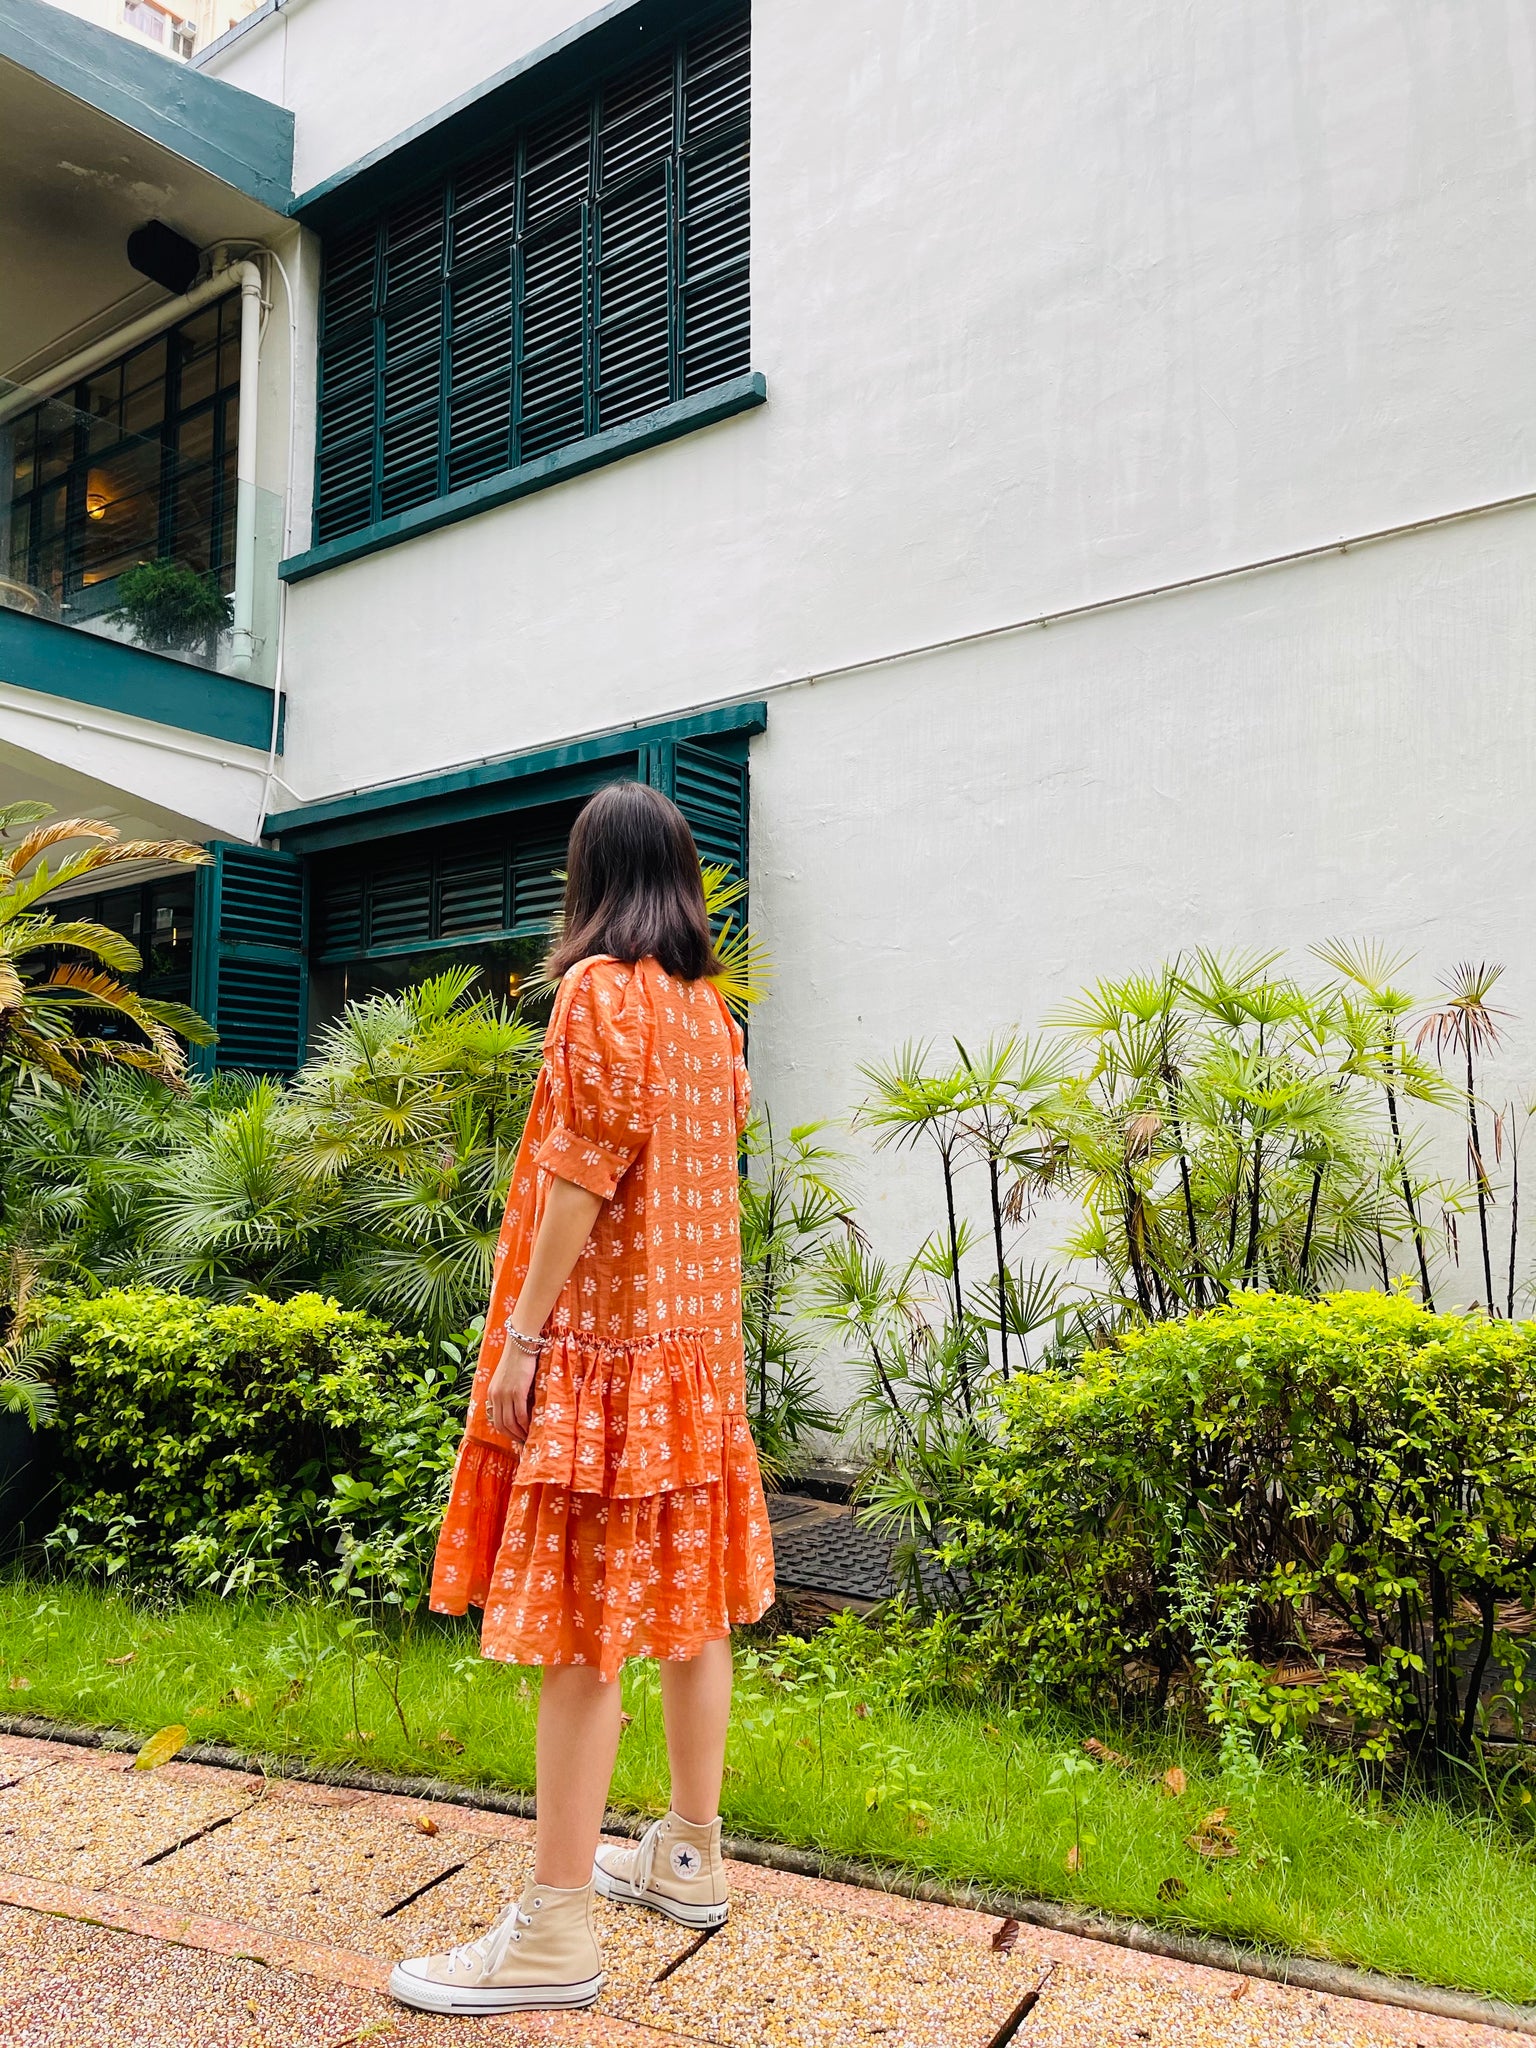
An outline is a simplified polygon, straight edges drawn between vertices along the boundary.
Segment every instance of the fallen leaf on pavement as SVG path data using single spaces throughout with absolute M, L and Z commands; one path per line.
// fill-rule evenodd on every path
M 1234 1987 L 1229 1995 L 1231 2001 L 1236 2002 L 1247 1996 L 1251 1988 L 1249 1980 L 1243 1977 Z
M 414 1824 L 418 1832 L 426 1836 L 435 1837 L 439 1832 L 439 1826 L 436 1820 L 426 1815 L 419 1815 L 416 1819 Z
M 1010 1953 L 1016 1945 L 1021 1929 L 1021 1923 L 1016 1919 L 1010 1917 L 1003 1920 L 992 1936 L 991 1946 L 994 1952 L 1003 1954 Z
M 189 1731 L 185 1725 L 171 1724 L 162 1728 L 148 1738 L 136 1754 L 132 1768 L 139 1770 L 155 1769 L 175 1756 L 189 1741 Z

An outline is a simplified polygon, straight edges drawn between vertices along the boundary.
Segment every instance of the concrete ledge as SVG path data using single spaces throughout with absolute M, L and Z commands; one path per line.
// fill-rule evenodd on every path
M 295 582 L 552 486 L 763 404 L 768 396 L 765 378 L 754 371 L 513 468 L 350 533 L 341 535 L 281 562 L 278 575 L 287 582 Z
M 273 694 L 269 688 L 45 619 L 0 606 L 0 682 L 55 698 L 81 703 L 265 752 L 271 742 Z

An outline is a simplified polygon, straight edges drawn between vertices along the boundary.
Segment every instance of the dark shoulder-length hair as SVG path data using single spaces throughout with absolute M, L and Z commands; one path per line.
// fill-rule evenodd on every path
M 582 959 L 604 954 L 628 963 L 654 957 L 671 976 L 690 981 L 721 972 L 704 900 L 698 850 L 686 818 L 674 803 L 650 786 L 627 781 L 606 785 L 591 798 L 576 820 L 569 842 L 562 927 L 545 970 L 555 980 Z

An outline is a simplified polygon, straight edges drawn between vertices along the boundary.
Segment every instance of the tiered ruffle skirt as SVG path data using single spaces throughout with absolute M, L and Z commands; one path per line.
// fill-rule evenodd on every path
M 767 1514 L 737 1371 L 718 1385 L 703 1333 L 682 1332 L 612 1345 L 573 1335 L 556 1336 L 541 1353 L 530 1436 L 520 1453 L 470 1436 L 460 1450 L 436 1560 L 430 1604 L 438 1611 L 462 1615 L 470 1605 L 483 1608 L 482 1649 L 488 1657 L 527 1665 L 587 1664 L 611 1679 L 629 1656 L 680 1660 L 764 1613 L 773 1600 L 773 1561 Z

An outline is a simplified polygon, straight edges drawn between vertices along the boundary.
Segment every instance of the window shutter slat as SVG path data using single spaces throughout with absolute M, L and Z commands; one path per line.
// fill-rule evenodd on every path
M 373 875 L 368 893 L 368 945 L 373 948 L 430 942 L 432 935 L 432 873 L 429 866 L 421 865 Z
M 507 924 L 507 870 L 505 861 L 489 855 L 442 863 L 438 876 L 437 934 L 440 938 L 460 937 L 501 932 Z
M 562 906 L 564 894 L 563 872 L 566 864 L 566 839 L 562 836 L 522 844 L 517 848 L 512 864 L 512 923 L 514 932 L 520 936 L 542 934 L 550 929 Z
M 672 795 L 690 824 L 704 864 L 726 866 L 737 880 L 744 880 L 747 872 L 747 768 L 745 762 L 735 761 L 709 748 L 680 741 L 674 747 Z

